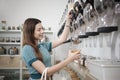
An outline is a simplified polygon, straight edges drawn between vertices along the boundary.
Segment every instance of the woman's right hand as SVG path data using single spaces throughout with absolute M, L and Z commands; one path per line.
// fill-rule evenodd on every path
M 77 60 L 80 59 L 80 50 L 69 50 L 68 58 L 72 60 L 71 61 Z

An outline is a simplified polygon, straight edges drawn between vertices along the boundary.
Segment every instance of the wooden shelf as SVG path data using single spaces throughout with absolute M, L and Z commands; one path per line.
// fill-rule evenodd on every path
M 0 69 L 20 69 L 20 67 L 0 67 Z
M 19 43 L 17 42 L 0 42 L 1 45 L 20 45 L 20 41 Z
M 16 32 L 14 33 L 19 32 L 20 34 L 21 30 L 0 30 L 0 33 L 13 33 Z
M 5 54 L 7 55 L 0 55 L 2 58 L 2 56 L 6 57 L 4 56 L 11 57 L 15 57 L 19 56 L 17 57 L 21 56 L 19 54 L 17 55 L 11 55 Z

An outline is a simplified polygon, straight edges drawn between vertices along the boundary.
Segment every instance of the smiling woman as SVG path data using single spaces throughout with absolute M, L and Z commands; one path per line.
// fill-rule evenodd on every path
M 51 65 L 51 61 L 50 52 L 52 49 L 53 48 L 54 48 L 60 45 L 65 41 L 66 41 L 69 31 L 69 29 L 68 25 L 70 25 L 72 15 L 68 14 L 67 19 L 65 24 L 64 29 L 59 39 L 53 42 L 44 42 L 38 43 L 39 39 L 41 41 L 43 38 L 44 30 L 42 24 L 40 20 L 35 18 L 29 18 L 25 20 L 23 28 L 23 43 L 22 54 L 22 58 L 26 65 L 29 71 L 31 76 L 30 80 L 37 80 L 41 78 L 41 75 L 48 66 L 49 68 L 47 70 L 47 77 L 49 77 L 59 70 L 64 67 L 71 62 L 80 58 L 80 54 L 79 56 L 80 51 L 79 50 L 75 52 L 76 54 L 73 54 L 69 56 L 63 61 L 53 66 Z M 71 53 L 75 53 L 71 51 L 70 51 L 68 52 Z

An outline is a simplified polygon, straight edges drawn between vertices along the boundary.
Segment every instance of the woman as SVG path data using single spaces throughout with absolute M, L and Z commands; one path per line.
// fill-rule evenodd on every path
M 39 80 L 41 77 L 42 72 L 43 72 L 46 67 L 49 67 L 47 74 L 47 76 L 50 76 L 61 69 L 62 68 L 71 62 L 76 59 L 79 59 L 80 57 L 80 55 L 78 54 L 72 54 L 67 58 L 63 61 L 55 65 L 51 66 L 51 60 L 49 52 L 54 48 L 58 46 L 64 42 L 65 41 L 66 41 L 69 31 L 69 29 L 71 18 L 70 20 L 71 16 L 72 15 L 68 15 L 68 17 L 66 21 L 66 24 L 64 30 L 59 39 L 53 42 L 44 42 L 39 44 L 38 41 L 43 39 L 44 30 L 40 20 L 33 18 L 29 18 L 24 22 L 23 31 L 23 44 L 22 53 L 22 57 L 29 71 L 31 76 L 31 80 Z M 81 53 L 78 51 L 74 52 L 77 53 Z M 69 53 L 71 53 L 70 50 Z

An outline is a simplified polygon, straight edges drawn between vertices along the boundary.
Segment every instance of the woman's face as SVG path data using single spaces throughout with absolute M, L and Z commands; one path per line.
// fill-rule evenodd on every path
M 43 27 L 41 23 L 37 23 L 39 24 L 36 24 L 34 34 L 35 39 L 37 40 L 41 40 L 43 37 L 44 31 Z

